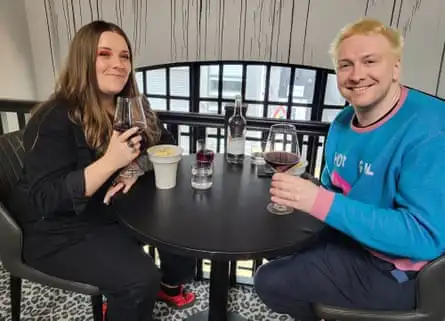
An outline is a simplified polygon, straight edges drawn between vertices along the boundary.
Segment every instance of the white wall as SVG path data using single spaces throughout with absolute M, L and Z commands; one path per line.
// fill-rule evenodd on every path
M 31 99 L 36 99 L 34 72 L 33 72 L 31 48 L 25 9 L 23 0 L 0 0 L 0 94 L 0 98 Z
M 25 8 L 23 0 L 1 0 L 0 5 L 0 98 L 33 100 L 37 98 L 35 84 L 35 77 L 33 69 L 33 62 Z M 16 113 L 1 113 L 0 117 L 5 131 L 13 131 L 19 129 Z
M 146 66 L 174 62 L 201 60 L 257 60 L 311 65 L 331 68 L 331 62 L 327 53 L 329 44 L 334 36 L 342 26 L 365 15 L 374 17 L 401 30 L 406 38 L 403 80 L 405 84 L 445 98 L 445 71 L 443 59 L 445 32 L 445 1 L 441 0 L 252 0 L 96 0 L 25 0 L 33 51 L 33 58 L 37 79 L 37 94 L 39 99 L 45 98 L 53 88 L 54 77 L 66 56 L 69 41 L 77 29 L 92 20 L 100 18 L 118 23 L 128 34 L 136 49 L 136 66 Z

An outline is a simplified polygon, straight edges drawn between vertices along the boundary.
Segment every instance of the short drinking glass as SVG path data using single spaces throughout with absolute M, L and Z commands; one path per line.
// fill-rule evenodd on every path
M 196 162 L 196 163 L 192 165 L 191 172 L 191 184 L 192 188 L 199 190 L 205 190 L 210 188 L 213 184 L 213 167 L 211 163 L 206 163 L 204 164 L 200 162 Z
M 264 154 L 265 147 L 267 143 L 267 140 L 263 140 L 256 142 L 252 142 L 251 149 L 251 155 L 250 153 L 251 163 L 254 165 L 265 165 Z

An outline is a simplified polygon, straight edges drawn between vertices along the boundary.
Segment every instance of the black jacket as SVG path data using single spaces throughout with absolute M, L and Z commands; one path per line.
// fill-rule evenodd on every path
M 118 173 L 114 174 L 92 197 L 84 197 L 85 191 L 84 169 L 98 159 L 97 153 L 88 146 L 81 126 L 73 123 L 68 117 L 69 105 L 65 100 L 55 100 L 53 105 L 32 117 L 25 130 L 24 137 L 25 158 L 23 172 L 10 197 L 8 205 L 24 231 L 24 241 L 25 253 L 31 254 L 27 249 L 33 251 L 32 255 L 41 256 L 81 239 L 93 229 L 99 226 L 115 223 L 117 220 L 111 206 L 104 205 L 103 200 L 105 193 Z M 161 126 L 163 131 L 159 144 L 174 144 L 173 136 Z M 140 157 L 139 161 L 148 156 L 144 152 Z

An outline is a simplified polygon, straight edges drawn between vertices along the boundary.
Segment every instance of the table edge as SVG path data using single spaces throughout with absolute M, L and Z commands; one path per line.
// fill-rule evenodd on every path
M 120 220 L 130 232 L 139 240 L 149 245 L 163 250 L 167 250 L 174 254 L 205 259 L 226 261 L 249 260 L 288 255 L 295 253 L 313 243 L 325 228 L 324 226 L 320 230 L 313 232 L 307 232 L 312 234 L 304 241 L 300 241 L 277 248 L 266 249 L 259 251 L 244 251 L 240 252 L 220 251 L 216 251 L 188 248 L 165 242 L 156 238 L 148 236 L 140 232 L 127 223 L 121 216 L 118 216 Z

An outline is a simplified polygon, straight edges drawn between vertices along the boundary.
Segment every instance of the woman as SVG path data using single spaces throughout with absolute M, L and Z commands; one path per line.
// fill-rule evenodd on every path
M 195 273 L 195 259 L 181 257 L 160 251 L 162 278 L 150 256 L 145 254 L 140 243 L 126 232 L 114 215 L 110 199 L 118 192 L 126 193 L 137 181 L 137 177 L 121 177 L 118 172 L 135 160 L 142 165 L 146 156 L 140 149 L 141 138 L 134 127 L 122 133 L 112 130 L 116 96 L 134 96 L 139 95 L 132 67 L 132 52 L 128 38 L 118 26 L 102 21 L 95 21 L 81 28 L 72 41 L 66 65 L 49 100 L 38 106 L 25 131 L 24 140 L 26 155 L 23 173 L 11 196 L 9 205 L 22 227 L 24 234 L 24 260 L 31 266 L 43 272 L 61 278 L 98 286 L 108 299 L 108 320 L 113 321 L 151 320 L 152 312 L 157 297 L 178 308 L 191 305 L 195 299 L 194 294 L 185 292 L 181 284 Z M 173 138 L 160 124 L 144 98 L 148 126 L 146 133 L 150 146 L 163 143 L 174 143 Z

